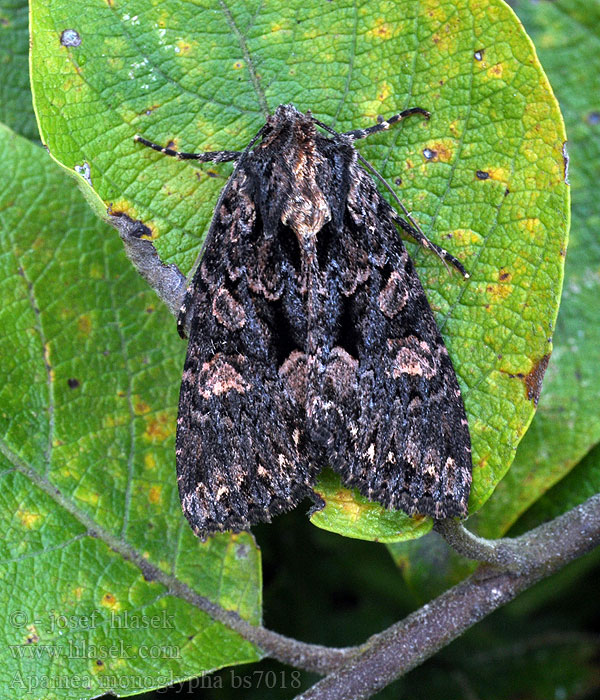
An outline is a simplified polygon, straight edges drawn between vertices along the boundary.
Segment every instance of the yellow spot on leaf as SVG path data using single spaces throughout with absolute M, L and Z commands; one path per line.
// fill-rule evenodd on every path
M 94 279 L 102 279 L 104 275 L 104 272 L 101 266 L 96 264 L 93 264 L 89 269 L 89 276 Z
M 487 285 L 486 291 L 494 300 L 507 298 L 511 294 L 513 290 L 513 285 L 508 283 L 509 284 L 501 283 L 494 284 Z
M 154 442 L 164 441 L 172 435 L 175 422 L 170 414 L 166 413 L 157 414 L 147 417 L 146 429 L 143 436 L 148 440 Z
M 150 470 L 152 470 L 156 468 L 156 460 L 153 454 L 151 453 L 146 453 L 144 457 L 144 465 L 145 469 Z
M 359 520 L 364 509 L 354 500 L 352 492 L 346 489 L 339 489 L 333 497 L 333 499 L 344 515 L 349 518 L 351 522 L 355 522 Z
M 134 411 L 137 415 L 141 415 L 150 412 L 150 407 L 147 403 L 140 399 L 134 403 Z
M 191 44 L 189 42 L 182 40 L 180 40 L 176 42 L 176 47 L 180 50 L 176 51 L 179 55 L 189 54 L 192 48 Z
M 239 70 L 243 68 L 244 67 L 244 63 L 245 62 L 237 60 L 239 61 L 234 62 L 233 66 L 234 70 Z
M 76 587 L 73 591 L 73 594 L 76 600 L 81 600 L 84 591 L 83 587 L 79 586 L 80 587 Z
M 487 75 L 491 78 L 501 78 L 503 74 L 503 67 L 501 62 L 490 67 L 487 71 Z
M 460 121 L 458 120 L 453 120 L 448 126 L 449 129 L 453 136 L 458 136 L 459 132 Z
M 380 102 L 384 101 L 391 95 L 393 91 L 391 86 L 387 82 L 383 82 L 379 88 L 377 97 Z
M 470 229 L 453 229 L 448 235 L 448 239 L 450 239 L 454 242 L 465 246 L 475 244 L 481 241 L 481 236 L 474 231 Z
M 99 494 L 95 491 L 90 490 L 83 487 L 78 488 L 75 494 L 77 500 L 81 501 L 95 507 L 98 503 L 99 499 Z
M 25 528 L 30 529 L 34 528 L 42 516 L 38 513 L 34 513 L 30 511 L 19 509 L 16 513 L 17 517 Z
M 85 314 L 80 316 L 77 322 L 77 325 L 79 332 L 85 335 L 89 335 L 91 331 L 92 327 L 91 319 L 89 315 Z
M 374 38 L 378 38 L 382 40 L 388 40 L 392 35 L 392 31 L 389 24 L 386 23 L 383 18 L 378 18 L 376 21 L 376 26 L 372 29 L 367 32 L 367 36 Z
M 150 503 L 155 504 L 160 502 L 162 489 L 163 488 L 156 486 L 150 488 L 148 495 L 148 499 Z
M 509 174 L 508 170 L 502 167 L 485 167 L 481 169 L 489 174 L 490 179 L 497 180 L 508 184 Z
M 450 146 L 447 142 L 441 141 L 428 143 L 423 150 L 429 149 L 433 157 L 427 157 L 426 160 L 430 162 L 440 162 L 449 163 L 452 158 L 452 151 Z
M 101 605 L 112 610 L 118 610 L 121 608 L 120 604 L 112 593 L 106 593 L 101 600 Z
M 439 0 L 427 0 L 425 4 L 425 8 L 426 14 L 438 23 L 443 23 L 446 19 L 446 12 L 442 3 L 439 2 Z
M 530 234 L 531 238 L 535 238 L 538 231 L 541 223 L 539 218 L 528 218 L 524 219 L 520 222 L 522 227 Z

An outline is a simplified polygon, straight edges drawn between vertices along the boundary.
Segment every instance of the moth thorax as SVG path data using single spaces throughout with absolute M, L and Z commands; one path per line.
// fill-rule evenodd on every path
M 302 245 L 302 239 L 314 237 L 331 218 L 331 210 L 323 193 L 316 180 L 316 172 L 322 158 L 315 153 L 314 148 L 300 148 L 297 152 L 293 167 L 294 186 L 290 189 L 290 194 L 283 208 L 281 218 L 282 222 L 293 229 Z

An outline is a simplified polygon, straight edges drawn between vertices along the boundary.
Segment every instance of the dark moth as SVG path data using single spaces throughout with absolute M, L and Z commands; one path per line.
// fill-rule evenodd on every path
M 400 217 L 378 191 L 370 174 L 362 166 L 353 142 L 415 112 L 428 115 L 417 107 L 369 129 L 339 134 L 290 105 L 280 106 L 243 152 L 179 154 L 136 137 L 140 141 L 169 155 L 206 161 L 236 160 L 235 168 L 218 201 L 201 258 L 179 316 L 179 329 L 189 328 L 189 341 L 180 394 L 176 444 L 178 484 L 184 513 L 199 536 L 226 530 L 241 531 L 291 508 L 307 495 L 321 503 L 312 488 L 321 469 L 330 464 L 345 484 L 386 507 L 439 518 L 466 515 L 471 481 L 470 437 L 461 395 L 452 364 L 413 264 L 404 247 L 396 225 L 463 271 L 459 261 L 427 240 L 419 230 Z M 334 135 L 322 135 L 317 125 Z

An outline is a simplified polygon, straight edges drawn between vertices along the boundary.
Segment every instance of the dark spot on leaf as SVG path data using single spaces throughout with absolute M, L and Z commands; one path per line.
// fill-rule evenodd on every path
M 170 149 L 175 149 L 176 144 L 175 141 L 171 140 L 165 146 Z
M 79 380 L 75 378 L 69 378 L 67 381 L 69 388 L 74 389 L 79 388 L 80 384 Z
M 534 401 L 534 405 L 537 406 L 541 390 L 543 378 L 549 362 L 550 357 L 550 353 L 548 353 L 538 360 L 532 369 L 524 378 L 527 391 L 527 398 Z
M 4 17 L 3 17 L 1 18 L 0 19 L 0 25 L 4 26 L 5 27 L 9 26 L 10 23 L 8 19 Z
M 155 308 L 150 306 L 146 308 L 146 313 L 148 313 L 149 314 L 154 312 L 155 310 Z
M 100 659 L 97 659 L 96 662 L 95 662 L 98 667 L 100 667 L 104 666 L 104 662 Z
M 209 177 L 216 178 L 218 178 L 219 177 L 218 173 L 215 172 L 210 170 L 207 170 L 206 173 Z
M 394 183 L 398 186 L 400 186 L 402 183 L 402 179 L 400 177 L 396 177 L 398 178 L 395 178 Z
M 504 196 L 507 196 L 510 192 L 509 188 L 506 188 L 504 194 Z
M 437 154 L 437 152 L 432 150 L 433 149 L 426 148 L 424 149 L 423 150 L 423 156 L 428 160 L 432 160 L 436 158 Z
M 240 544 L 236 547 L 235 554 L 237 560 L 243 559 L 242 560 L 249 558 L 248 557 L 250 550 L 249 546 L 246 544 Z
M 503 268 L 501 268 L 500 271 L 499 276 L 499 280 L 504 281 L 510 278 L 511 276 L 512 275 Z
M 475 60 L 480 61 L 484 60 L 483 59 L 483 55 L 485 51 L 484 49 L 481 49 L 474 52 L 474 56 Z
M 379 124 L 383 122 L 384 121 L 384 117 L 381 115 L 377 115 L 377 117 L 376 119 Z
M 589 125 L 596 125 L 600 123 L 600 112 L 594 111 L 591 112 L 587 114 L 586 120 Z
M 61 34 L 60 42 L 63 46 L 72 47 L 77 47 L 81 45 L 82 41 L 80 36 L 76 30 L 72 29 L 65 29 Z
M 481 180 L 486 180 L 490 178 L 490 174 L 488 172 L 480 170 L 476 170 L 476 177 Z

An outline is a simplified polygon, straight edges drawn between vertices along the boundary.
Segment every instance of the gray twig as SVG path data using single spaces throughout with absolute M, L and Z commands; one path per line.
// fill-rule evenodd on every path
M 361 651 L 340 669 L 330 674 L 296 699 L 299 700 L 359 700 L 368 698 L 430 657 L 488 614 L 506 603 L 539 580 L 553 573 L 574 559 L 584 554 L 600 543 L 600 495 L 596 495 L 576 508 L 514 540 L 524 549 L 519 559 L 524 569 L 517 573 L 484 564 L 470 577 L 387 630 L 370 638 L 363 646 Z M 472 554 L 489 554 L 489 549 L 476 538 L 475 544 L 470 539 L 464 549 Z
M 173 315 L 177 316 L 184 297 L 186 285 L 186 278 L 175 264 L 164 264 L 160 259 L 152 241 L 143 236 L 149 236 L 151 232 L 149 228 L 140 221 L 135 221 L 123 213 L 116 213 L 109 210 L 107 216 L 107 221 L 117 229 L 124 245 L 126 254 L 138 272 L 154 290 L 162 301 L 166 304 Z

